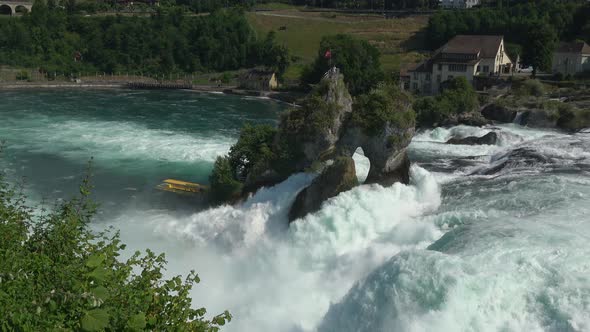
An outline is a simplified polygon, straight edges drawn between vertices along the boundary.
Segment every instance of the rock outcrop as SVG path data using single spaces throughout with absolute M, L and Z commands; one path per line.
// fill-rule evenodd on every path
M 505 123 L 512 123 L 517 115 L 517 111 L 510 108 L 506 107 L 496 104 L 490 104 L 485 107 L 481 110 L 481 114 L 487 119 L 490 120 Z
M 532 109 L 522 113 L 519 121 L 521 125 L 524 125 L 537 128 L 556 128 L 559 118 L 559 114 L 555 111 L 549 111 L 536 109 Z
M 332 164 L 326 167 L 322 173 L 313 181 L 311 185 L 302 190 L 298 195 L 289 213 L 289 220 L 290 222 L 296 219 L 303 217 L 309 213 L 315 212 L 319 210 L 323 202 L 328 199 L 336 196 L 340 193 L 351 189 L 358 185 L 354 160 L 350 157 L 339 157 L 334 160 Z
M 357 126 L 351 125 L 344 130 L 343 135 L 337 146 L 337 155 L 348 155 L 352 156 L 358 147 L 362 147 L 365 157 L 370 161 L 370 167 L 369 172 L 365 181 L 366 184 L 377 183 L 387 186 L 391 185 L 396 182 L 409 183 L 409 160 L 407 156 L 406 148 L 409 144 L 414 134 L 415 129 L 413 126 L 406 128 L 401 128 L 394 124 L 390 123 L 383 123 L 379 131 L 373 134 L 368 134 L 361 128 Z M 410 108 L 411 104 L 404 107 Z M 402 112 L 406 110 L 399 110 Z
M 358 147 L 362 148 L 365 156 L 370 161 L 370 169 L 365 183 L 369 184 L 376 183 L 385 186 L 389 186 L 397 182 L 409 183 L 409 173 L 410 163 L 406 149 L 415 133 L 415 115 L 412 109 L 411 99 L 405 94 L 389 87 L 383 86 L 368 94 L 357 98 L 351 112 L 346 112 L 347 118 L 341 124 L 339 138 L 327 150 L 330 157 L 340 160 L 339 164 L 346 160 L 350 160 Z M 298 195 L 290 213 L 290 222 L 318 209 L 324 200 L 350 188 L 338 184 L 342 183 L 351 184 L 341 165 L 339 168 L 327 167 L 315 182 L 311 185 L 309 190 L 304 190 Z M 326 187 L 327 192 L 321 191 L 321 187 Z M 333 79 L 329 85 L 336 85 Z
M 343 124 L 352 110 L 353 101 L 344 83 L 343 75 L 336 69 L 331 69 L 324 77 L 312 93 L 307 98 L 300 109 L 291 110 L 281 120 L 275 145 L 280 148 L 280 144 L 296 144 L 299 149 L 295 168 L 301 170 L 308 168 L 316 161 L 326 159 L 334 147 L 339 138 Z
M 495 145 L 499 136 L 494 132 L 490 132 L 482 137 L 471 136 L 463 138 L 458 138 L 454 137 L 448 140 L 445 144 L 460 145 Z
M 483 116 L 479 111 L 473 111 L 475 112 L 470 112 L 450 115 L 449 117 L 439 123 L 439 126 L 447 127 L 451 126 L 464 125 L 481 127 L 487 125 L 491 123 L 491 121 Z
M 236 164 L 232 173 L 224 169 L 223 178 L 241 182 L 243 197 L 263 187 L 279 183 L 295 173 L 319 169 L 324 169 L 312 184 L 299 193 L 289 214 L 289 220 L 293 221 L 319 209 L 324 201 L 358 185 L 352 156 L 360 146 L 371 163 L 366 183 L 376 183 L 387 186 L 397 182 L 408 183 L 410 162 L 406 150 L 415 132 L 415 117 L 410 96 L 391 85 L 383 85 L 367 94 L 355 97 L 354 102 L 345 85 L 343 75 L 335 68 L 328 72 L 298 108 L 292 109 L 282 114 L 277 131 L 273 134 L 266 128 L 250 128 L 251 132 L 242 137 L 230 152 L 229 166 Z M 235 177 L 236 172 L 242 177 Z

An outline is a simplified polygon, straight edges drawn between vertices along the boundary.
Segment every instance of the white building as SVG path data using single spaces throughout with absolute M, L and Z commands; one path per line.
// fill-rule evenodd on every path
M 440 0 L 440 5 L 442 8 L 446 8 L 448 9 L 452 8 L 467 9 L 480 4 L 480 0 Z
M 553 56 L 552 67 L 553 73 L 561 73 L 565 75 L 574 75 L 586 71 L 590 71 L 590 46 L 584 42 L 574 42 L 570 43 L 560 43 Z
M 409 78 L 409 88 L 411 92 L 422 94 L 436 94 L 440 92 L 442 83 L 458 76 L 463 76 L 473 85 L 475 76 L 498 76 L 503 73 L 510 73 L 514 64 L 505 52 L 503 36 L 471 35 L 457 35 L 434 53 L 432 57 L 407 71 Z

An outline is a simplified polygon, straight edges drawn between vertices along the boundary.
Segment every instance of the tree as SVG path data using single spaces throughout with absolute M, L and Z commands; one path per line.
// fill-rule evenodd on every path
M 444 83 L 444 88 L 443 92 L 435 97 L 423 97 L 416 100 L 414 104 L 414 109 L 417 114 L 417 121 L 419 126 L 429 126 L 436 125 L 454 116 L 461 114 L 469 113 L 477 109 L 479 105 L 477 94 L 473 87 L 468 82 L 465 77 L 457 77 Z
M 366 41 L 357 39 L 349 35 L 341 34 L 324 37 L 321 41 L 319 50 L 316 59 L 312 65 L 306 69 L 302 75 L 302 82 L 308 84 L 317 84 L 332 65 L 340 69 L 344 76 L 345 81 L 351 94 L 356 95 L 368 92 L 377 85 L 377 83 L 383 80 L 384 75 L 381 69 L 378 50 Z M 325 56 L 327 51 L 330 51 L 332 57 L 328 58 Z
M 265 160 L 270 161 L 273 157 L 271 149 L 274 137 L 278 130 L 269 125 L 260 125 L 254 126 L 247 124 L 242 128 L 238 142 L 231 147 L 228 157 L 234 176 L 241 181 L 245 180 L 253 166 L 260 162 Z
M 81 196 L 56 207 L 53 211 L 37 216 L 32 211 L 45 211 L 43 206 L 29 206 L 25 204 L 26 198 L 18 193 L 21 189 L 9 186 L 0 178 L 0 331 L 138 331 L 142 330 L 159 331 L 218 331 L 220 326 L 231 320 L 231 316 L 227 311 L 208 320 L 204 318 L 206 312 L 205 308 L 195 309 L 191 307 L 190 291 L 193 285 L 199 282 L 198 276 L 192 271 L 184 280 L 179 276 L 163 280 L 163 271 L 166 262 L 164 255 L 157 255 L 148 250 L 143 257 L 138 251 L 126 260 L 121 260 L 119 256 L 125 245 L 121 243 L 118 233 L 107 231 L 95 235 L 88 227 L 96 207 L 89 199 L 90 187 L 87 179 L 80 189 Z
M 534 22 L 529 25 L 527 31 L 525 40 L 523 44 L 522 63 L 533 67 L 533 77 L 535 77 L 538 70 L 547 70 L 551 69 L 552 55 L 555 48 L 557 37 L 554 29 L 546 23 L 540 22 Z

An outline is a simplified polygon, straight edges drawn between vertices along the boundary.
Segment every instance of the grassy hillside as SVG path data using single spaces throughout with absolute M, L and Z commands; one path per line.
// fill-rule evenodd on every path
M 286 74 L 288 79 L 296 78 L 304 65 L 311 62 L 316 55 L 321 38 L 326 35 L 341 33 L 347 33 L 367 40 L 380 49 L 383 68 L 387 71 L 397 71 L 402 66 L 417 62 L 425 56 L 419 52 L 425 49 L 422 30 L 427 26 L 428 16 L 416 16 L 394 19 L 385 19 L 381 16 L 375 15 L 356 15 L 324 12 L 318 13 L 303 12 L 296 9 L 285 9 L 261 12 L 251 12 L 247 14 L 250 22 L 259 34 L 265 34 L 274 29 L 277 33 L 278 42 L 285 44 L 298 59 L 296 63 L 292 65 Z M 284 26 L 287 30 L 278 30 Z

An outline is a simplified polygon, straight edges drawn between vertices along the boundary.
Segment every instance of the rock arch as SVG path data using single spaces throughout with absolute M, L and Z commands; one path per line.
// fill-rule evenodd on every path
M 14 9 L 14 13 L 17 14 L 24 14 L 29 12 L 30 10 L 27 6 L 23 5 L 17 5 Z
M 11 6 L 7 4 L 0 4 L 0 15 L 13 15 L 13 10 Z

